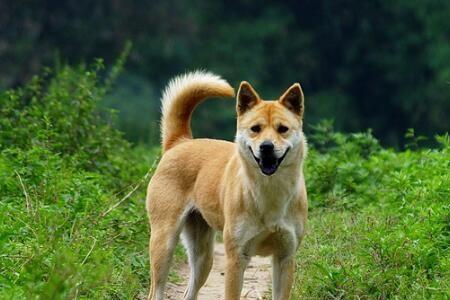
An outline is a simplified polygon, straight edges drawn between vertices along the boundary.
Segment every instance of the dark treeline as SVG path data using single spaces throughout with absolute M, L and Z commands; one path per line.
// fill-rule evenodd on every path
M 300 1 L 213 1 L 204 0 L 182 1 L 140 1 L 136 0 L 90 1 L 20 1 L 0 0 L 0 88 L 15 87 L 28 80 L 44 66 L 53 66 L 57 62 L 76 64 L 102 57 L 109 65 L 117 58 L 128 40 L 134 44 L 126 68 L 105 105 L 119 109 L 119 124 L 131 140 L 155 143 L 158 139 L 157 128 L 160 90 L 170 77 L 185 71 L 200 68 L 218 72 L 235 86 L 242 80 L 250 81 L 265 99 L 278 97 L 282 91 L 296 81 L 301 83 L 305 92 L 307 109 L 306 122 L 312 125 L 325 118 L 334 120 L 337 130 L 354 131 L 370 128 L 386 144 L 401 145 L 407 128 L 415 128 L 417 133 L 429 136 L 450 129 L 450 1 L 424 1 L 346 1 L 342 0 Z M 195 128 L 197 135 L 232 138 L 234 131 L 234 101 L 217 101 L 204 104 L 197 113 Z

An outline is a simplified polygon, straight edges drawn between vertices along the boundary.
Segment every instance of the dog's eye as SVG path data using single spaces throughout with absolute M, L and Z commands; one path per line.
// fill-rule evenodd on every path
M 286 133 L 289 129 L 289 128 L 283 125 L 280 125 L 278 128 L 278 132 L 281 133 Z
M 252 131 L 256 133 L 259 133 L 261 130 L 261 126 L 259 125 L 255 125 L 250 128 L 251 130 Z

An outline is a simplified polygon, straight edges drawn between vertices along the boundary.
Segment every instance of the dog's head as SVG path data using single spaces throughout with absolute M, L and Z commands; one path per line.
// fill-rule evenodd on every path
M 304 107 L 304 97 L 300 84 L 297 83 L 293 85 L 276 101 L 263 101 L 248 82 L 241 82 L 237 96 L 237 114 L 238 116 L 236 142 L 239 147 L 239 152 L 241 156 L 245 161 L 254 166 L 258 166 L 260 170 L 263 174 L 268 176 L 272 175 L 280 168 L 291 165 L 299 160 L 299 152 L 303 151 L 304 139 L 302 128 L 302 122 Z

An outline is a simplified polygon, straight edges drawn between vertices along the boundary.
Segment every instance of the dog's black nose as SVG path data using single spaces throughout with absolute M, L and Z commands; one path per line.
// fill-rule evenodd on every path
M 262 143 L 261 142 L 260 148 L 260 152 L 265 153 L 269 153 L 273 152 L 274 148 L 274 144 L 270 141 L 267 140 Z

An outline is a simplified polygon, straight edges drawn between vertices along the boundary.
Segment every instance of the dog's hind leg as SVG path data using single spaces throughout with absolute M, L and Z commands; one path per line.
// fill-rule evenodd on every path
M 154 230 L 152 227 L 150 242 L 151 281 L 151 289 L 149 297 L 149 300 L 164 300 L 164 295 L 165 287 L 170 266 L 174 250 L 178 240 L 179 231 L 177 232 L 176 228 Z
M 182 241 L 187 251 L 188 255 L 190 269 L 190 273 L 188 286 L 184 295 L 184 300 L 196 300 L 200 289 L 204 285 L 212 267 L 213 260 L 214 238 L 215 234 L 213 229 L 208 225 L 199 212 L 193 211 L 187 216 L 183 230 L 181 234 Z
M 151 277 L 151 288 L 148 300 L 163 300 L 165 297 L 165 287 L 172 258 L 175 247 L 179 239 L 179 235 L 189 211 L 188 207 L 185 212 L 171 218 L 171 215 L 161 211 L 155 214 L 155 218 L 151 220 L 150 253 Z M 155 221 L 157 214 L 160 219 L 159 221 Z M 166 219 L 162 223 L 161 219 Z

